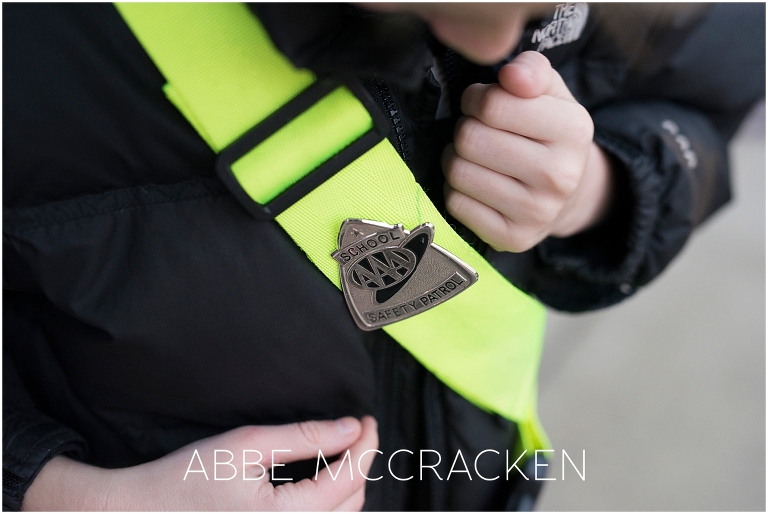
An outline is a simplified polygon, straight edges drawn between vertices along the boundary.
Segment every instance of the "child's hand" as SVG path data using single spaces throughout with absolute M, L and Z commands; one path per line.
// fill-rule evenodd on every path
M 56 456 L 44 466 L 25 494 L 22 510 L 115 510 L 188 511 L 192 510 L 257 511 L 361 510 L 364 505 L 366 478 L 378 447 L 378 434 L 375 420 L 367 415 L 361 421 L 348 417 L 338 424 L 333 421 L 315 421 L 273 426 L 244 426 L 190 444 L 156 460 L 128 468 L 104 469 L 78 462 L 63 456 Z M 347 474 L 343 457 L 332 462 L 314 478 L 293 482 L 276 480 L 275 486 L 268 480 L 268 469 L 290 462 L 318 458 L 318 450 L 329 456 L 344 453 L 348 447 L 350 453 L 352 476 Z M 278 476 L 273 468 L 272 477 Z
M 531 248 L 549 235 L 565 237 L 586 229 L 598 222 L 607 211 L 612 186 L 610 164 L 604 153 L 593 141 L 593 122 L 587 110 L 576 102 L 561 78 L 542 54 L 530 51 L 521 54 L 499 72 L 499 84 L 474 84 L 466 89 L 462 97 L 463 116 L 457 125 L 453 144 L 446 147 L 443 156 L 443 168 L 446 178 L 446 203 L 448 212 L 497 250 L 520 252 Z

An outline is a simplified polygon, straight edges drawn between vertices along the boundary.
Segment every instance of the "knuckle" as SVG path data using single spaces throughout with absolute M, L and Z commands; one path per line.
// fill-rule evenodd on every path
M 581 172 L 578 167 L 569 162 L 565 163 L 556 164 L 547 170 L 543 170 L 541 175 L 544 180 L 544 187 L 546 192 L 556 200 L 561 202 L 566 200 L 571 196 L 578 186 L 581 179 Z
M 451 215 L 457 218 L 461 216 L 461 212 L 462 202 L 461 196 L 457 190 L 453 189 L 449 189 L 446 193 L 445 198 L 446 208 Z
M 577 137 L 579 142 L 584 143 L 592 141 L 594 134 L 594 123 L 589 113 L 585 107 L 579 104 L 576 104 L 577 108 L 575 114 L 572 119 L 574 124 L 574 133 Z
M 559 198 L 545 198 L 537 203 L 537 208 L 532 211 L 532 219 L 537 228 L 542 229 L 552 223 L 557 217 L 564 204 Z
M 503 90 L 499 87 L 494 85 L 486 90 L 482 96 L 479 103 L 479 115 L 482 120 L 490 124 L 497 124 L 502 117 L 501 114 L 503 112 L 506 96 Z
M 561 202 L 565 201 L 571 196 L 578 186 L 580 179 L 580 175 L 576 170 L 568 168 L 562 168 L 552 179 L 552 192 L 555 200 Z
M 466 87 L 464 91 L 461 96 L 461 101 L 462 111 L 466 114 L 472 111 L 473 105 L 476 101 L 476 99 L 482 95 L 483 91 L 487 86 L 479 83 L 475 83 Z
M 510 242 L 512 252 L 518 253 L 526 251 L 534 247 L 538 241 L 532 231 L 526 231 L 522 233 L 515 236 Z
M 506 251 L 517 253 L 528 250 L 537 244 L 538 230 L 530 226 L 522 225 L 513 222 L 507 219 L 504 236 L 503 246 Z
M 481 128 L 482 124 L 477 119 L 471 118 L 464 118 L 458 123 L 454 141 L 456 153 L 463 157 L 467 158 L 479 145 L 481 141 Z
M 298 483 L 293 483 L 289 482 L 273 488 L 272 493 L 267 499 L 267 503 L 271 508 L 268 510 L 277 511 L 292 511 L 303 510 L 299 504 L 299 490 Z
M 465 224 L 473 220 L 472 211 L 468 206 L 468 197 L 462 193 L 452 188 L 446 195 L 446 210 L 455 218 Z
M 543 182 L 543 191 L 547 194 L 559 194 L 560 186 L 560 175 L 556 165 L 546 169 L 542 169 L 540 175 Z
M 271 483 L 267 482 L 257 489 L 255 498 L 257 510 L 266 511 L 277 511 L 281 509 L 281 505 L 277 490 Z
M 551 64 L 549 60 L 543 53 L 532 50 L 521 53 L 519 57 L 527 60 L 531 64 L 535 66 L 540 66 L 548 68 L 552 68 Z
M 466 161 L 455 155 L 449 162 L 445 171 L 446 180 L 451 187 L 461 190 L 466 184 L 469 177 L 469 171 L 466 165 Z
M 489 236 L 486 241 L 493 249 L 499 252 L 516 252 L 512 243 L 509 237 L 495 236 Z
M 316 421 L 306 421 L 298 423 L 299 429 L 306 442 L 307 442 L 311 445 L 319 445 L 322 440 L 322 429 L 320 423 Z
M 258 426 L 242 426 L 244 427 L 239 427 L 231 431 L 231 435 L 233 436 L 235 444 L 245 447 L 249 447 L 248 445 L 253 443 L 253 441 L 258 441 L 260 437 L 260 430 Z
M 505 223 L 501 232 L 497 237 L 497 246 L 504 251 L 515 251 L 515 244 L 518 237 L 519 229 L 518 224 L 512 220 L 505 217 L 504 220 Z
M 541 241 L 541 237 L 539 232 L 532 232 L 529 234 L 527 234 L 521 243 L 521 251 L 526 251 L 532 248 L 537 245 Z
M 581 181 L 583 172 L 580 166 L 570 164 L 561 168 L 558 179 L 558 191 L 561 195 L 561 199 L 565 200 L 573 194 Z

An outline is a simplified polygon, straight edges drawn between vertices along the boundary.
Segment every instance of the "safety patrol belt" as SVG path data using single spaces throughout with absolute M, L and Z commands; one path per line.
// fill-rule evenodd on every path
M 428 198 L 385 135 L 389 124 L 353 82 L 319 78 L 308 70 L 295 68 L 275 47 L 255 15 L 242 3 L 119 3 L 116 7 L 167 81 L 163 91 L 218 155 L 217 169 L 242 204 L 258 219 L 275 219 L 327 278 L 341 289 L 339 264 L 331 255 L 338 247 L 339 228 L 346 219 L 374 220 L 411 229 L 430 221 L 434 226 L 434 242 L 475 269 L 479 281 L 460 294 L 426 311 L 382 328 L 449 387 L 479 407 L 518 422 L 523 448 L 530 450 L 550 447 L 536 417 L 536 385 L 546 311 L 539 303 L 513 286 L 451 228 Z

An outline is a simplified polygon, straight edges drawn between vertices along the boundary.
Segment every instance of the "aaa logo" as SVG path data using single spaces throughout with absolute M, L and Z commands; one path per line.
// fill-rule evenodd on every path
M 412 274 L 418 263 L 416 256 L 412 251 L 406 248 L 388 248 L 363 258 L 350 268 L 348 275 L 351 284 L 359 288 L 373 290 L 382 289 L 399 283 L 405 280 Z
M 358 327 L 364 330 L 372 330 L 421 313 L 455 297 L 477 281 L 477 273 L 469 266 L 442 248 L 432 243 L 435 227 L 430 223 L 424 223 L 409 231 L 404 229 L 403 224 L 391 225 L 381 222 L 358 219 L 346 219 L 341 226 L 338 239 L 338 249 L 330 255 L 339 263 L 340 280 L 345 299 Z

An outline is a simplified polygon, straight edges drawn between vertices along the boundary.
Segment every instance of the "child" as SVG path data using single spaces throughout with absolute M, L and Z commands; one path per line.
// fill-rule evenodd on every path
M 338 293 L 275 223 L 253 221 L 213 173 L 216 155 L 162 93 L 165 80 L 112 5 L 18 5 L 4 6 L 5 124 L 4 310 L 4 506 L 44 509 L 324 509 L 435 510 L 519 509 L 531 506 L 538 485 L 501 458 L 521 436 L 516 424 L 480 409 L 448 388 L 383 331 L 358 331 Z M 253 8 L 274 43 L 294 64 L 322 74 L 341 71 L 357 74 L 390 122 L 389 140 L 437 207 L 447 213 L 463 237 L 518 288 L 556 308 L 575 311 L 600 308 L 621 301 L 659 274 L 683 245 L 691 230 L 729 198 L 725 144 L 750 106 L 764 93 L 764 6 L 662 6 L 560 4 L 553 8 L 525 5 L 395 5 L 379 9 L 409 10 L 416 15 L 376 14 L 351 6 L 264 4 Z M 381 481 L 331 479 L 345 464 L 340 457 L 314 480 L 280 485 L 280 471 L 296 479 L 316 471 L 279 466 L 315 456 L 320 448 L 328 457 L 348 450 L 360 473 Z M 243 459 L 242 476 L 217 481 L 208 475 L 235 469 L 217 449 Z M 459 450 L 469 469 L 456 475 Z M 261 479 L 271 465 L 274 485 Z

